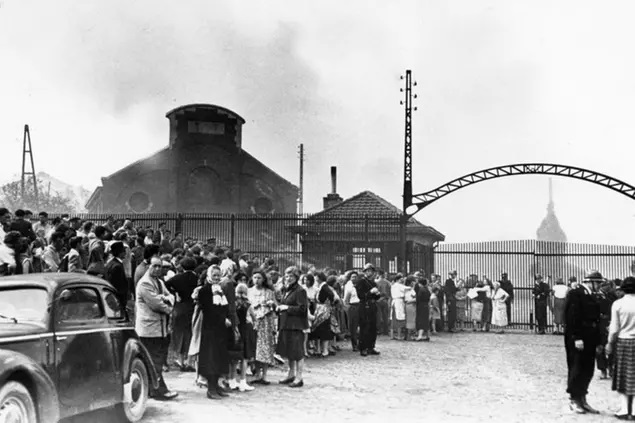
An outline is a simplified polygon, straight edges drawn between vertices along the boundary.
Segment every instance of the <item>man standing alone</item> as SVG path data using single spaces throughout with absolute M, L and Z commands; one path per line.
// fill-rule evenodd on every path
M 359 313 L 360 338 L 359 343 L 360 354 L 363 356 L 372 355 L 379 355 L 379 352 L 375 349 L 375 345 L 377 336 L 377 308 L 376 301 L 381 296 L 374 281 L 375 267 L 369 263 L 364 266 L 364 275 L 358 281 L 355 287 L 360 302 Z
M 568 293 L 565 305 L 565 347 L 568 369 L 567 392 L 570 396 L 570 410 L 580 414 L 589 413 L 598 414 L 598 411 L 589 406 L 586 399 L 588 388 L 594 372 L 596 350 L 601 341 L 600 316 L 601 312 L 599 302 L 594 294 L 603 280 L 602 275 L 596 269 L 587 273 L 581 285 Z

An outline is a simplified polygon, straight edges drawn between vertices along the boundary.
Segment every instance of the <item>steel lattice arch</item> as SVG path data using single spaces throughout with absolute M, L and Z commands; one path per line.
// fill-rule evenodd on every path
M 508 176 L 533 174 L 562 176 L 587 181 L 608 188 L 635 200 L 635 187 L 617 179 L 597 172 L 582 168 L 557 164 L 533 163 L 515 164 L 495 167 L 478 171 L 453 180 L 437 188 L 424 193 L 412 195 L 410 204 L 416 206 L 417 210 L 413 213 L 409 213 L 410 216 L 443 197 L 463 188 L 484 181 Z

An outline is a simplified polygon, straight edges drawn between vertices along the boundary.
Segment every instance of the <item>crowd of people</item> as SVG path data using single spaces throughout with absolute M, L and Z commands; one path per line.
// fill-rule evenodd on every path
M 281 271 L 272 258 L 259 259 L 239 250 L 218 246 L 214 237 L 204 241 L 173 234 L 161 223 L 157 229 L 133 226 L 133 221 L 109 219 L 101 224 L 63 216 L 50 221 L 43 211 L 34 222 L 30 211 L 0 209 L 0 276 L 44 272 L 81 272 L 108 280 L 115 288 L 159 374 L 172 368 L 196 374 L 196 385 L 206 389 L 208 398 L 219 400 L 235 390 L 242 392 L 254 390 L 254 385 L 269 385 L 268 368 L 288 361 L 288 375 L 278 383 L 295 389 L 304 386 L 304 359 L 314 357 L 323 359 L 342 351 L 342 342 L 349 340 L 351 349 L 364 357 L 380 354 L 375 347 L 377 335 L 389 335 L 391 339 L 427 342 L 437 331 L 488 330 L 492 328 L 502 333 L 511 321 L 514 287 L 504 271 L 498 281 L 471 276 L 463 280 L 452 270 L 445 281 L 436 273 L 427 278 L 422 272 L 389 276 L 369 262 L 361 271 L 289 267 Z M 554 314 L 555 334 L 564 334 L 569 371 L 568 384 L 573 412 L 595 412 L 586 401 L 586 394 L 596 363 L 602 378 L 613 378 L 613 388 L 622 395 L 623 405 L 617 417 L 631 415 L 635 379 L 635 279 L 607 281 L 597 272 L 588 274 L 580 284 L 572 276 L 568 285 L 558 278 L 552 286 L 538 274 L 532 291 L 539 334 L 546 332 L 548 307 Z M 172 399 L 178 395 L 167 387 L 161 375 L 159 387 L 151 393 L 155 399 Z

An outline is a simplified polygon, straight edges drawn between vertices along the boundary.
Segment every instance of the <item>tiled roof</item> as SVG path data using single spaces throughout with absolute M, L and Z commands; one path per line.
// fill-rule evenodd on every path
M 382 216 L 398 218 L 402 215 L 401 210 L 383 198 L 370 191 L 363 191 L 356 195 L 324 210 L 313 215 L 307 220 L 316 219 L 323 220 L 330 217 L 337 218 L 365 215 L 374 216 Z M 441 240 L 445 239 L 444 235 L 433 228 L 425 225 L 411 217 L 408 222 L 408 227 L 413 229 L 417 228 L 424 229 Z

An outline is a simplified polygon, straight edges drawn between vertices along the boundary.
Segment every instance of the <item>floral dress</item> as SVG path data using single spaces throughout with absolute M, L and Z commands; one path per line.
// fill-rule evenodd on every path
M 249 302 L 252 304 L 256 318 L 253 329 L 257 332 L 255 360 L 258 362 L 271 365 L 275 364 L 274 358 L 277 324 L 277 320 L 274 307 L 267 306 L 267 302 L 276 300 L 274 291 L 266 288 L 259 288 L 255 286 L 249 289 L 248 294 Z

